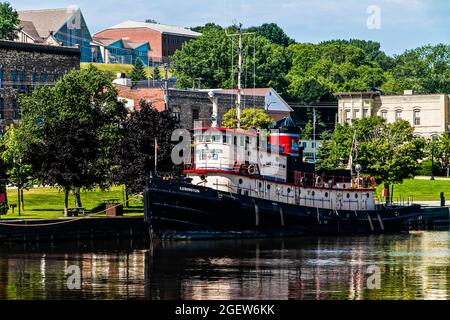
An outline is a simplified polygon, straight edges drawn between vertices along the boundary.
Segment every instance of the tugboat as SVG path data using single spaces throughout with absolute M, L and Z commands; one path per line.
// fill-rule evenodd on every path
M 182 175 L 177 177 L 162 177 L 151 173 L 144 194 L 145 221 L 149 224 L 151 237 L 163 239 L 241 238 L 282 237 L 310 234 L 365 234 L 407 231 L 409 222 L 422 216 L 420 205 L 402 206 L 375 204 L 376 180 L 371 177 L 352 176 L 353 170 L 339 170 L 315 171 L 315 165 L 303 162 L 303 149 L 299 144 L 300 130 L 289 116 L 276 123 L 269 134 L 252 130 L 240 130 L 242 50 L 242 27 L 238 28 L 239 43 L 238 50 L 239 56 L 237 102 L 237 129 L 231 130 L 220 127 L 218 123 L 217 101 L 214 92 L 209 93 L 213 105 L 212 120 L 208 126 L 201 123 L 194 126 L 193 158 L 190 164 L 186 164 Z
M 255 131 L 231 130 L 219 127 L 194 127 L 193 162 L 184 166 L 183 175 L 176 177 L 160 177 L 152 173 L 144 193 L 145 217 L 153 237 L 165 239 L 176 239 L 295 236 L 309 234 L 365 234 L 407 231 L 409 221 L 421 216 L 421 208 L 417 205 L 400 206 L 376 204 L 375 198 L 376 182 L 373 177 L 352 176 L 352 170 L 315 170 L 315 165 L 301 161 L 303 149 L 299 144 L 300 130 L 291 118 L 285 118 L 277 123 L 266 140 Z

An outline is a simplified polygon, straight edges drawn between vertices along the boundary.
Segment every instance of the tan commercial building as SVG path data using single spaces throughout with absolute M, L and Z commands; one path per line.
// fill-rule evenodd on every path
M 406 90 L 403 95 L 382 95 L 378 92 L 357 92 L 335 93 L 334 95 L 338 100 L 338 121 L 340 124 L 349 123 L 354 119 L 359 119 L 371 116 L 379 116 L 385 118 L 389 123 L 401 120 L 408 120 L 415 129 L 415 133 L 424 137 L 430 137 L 434 134 L 441 134 L 446 132 L 450 132 L 450 121 L 449 98 L 449 94 L 414 94 L 412 91 Z

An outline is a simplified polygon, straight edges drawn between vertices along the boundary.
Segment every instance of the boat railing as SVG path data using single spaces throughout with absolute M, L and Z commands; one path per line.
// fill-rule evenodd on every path
M 326 189 L 333 189 L 337 188 L 342 189 L 361 189 L 365 190 L 370 189 L 376 189 L 376 181 L 374 177 L 362 176 L 354 178 L 350 177 L 325 175 L 308 172 L 295 171 L 293 172 L 294 178 L 294 183 L 296 186 L 313 188 Z

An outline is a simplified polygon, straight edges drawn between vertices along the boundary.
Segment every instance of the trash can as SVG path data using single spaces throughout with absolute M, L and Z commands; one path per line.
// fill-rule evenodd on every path
M 106 203 L 106 214 L 108 217 L 112 217 L 123 216 L 123 206 L 122 204 Z

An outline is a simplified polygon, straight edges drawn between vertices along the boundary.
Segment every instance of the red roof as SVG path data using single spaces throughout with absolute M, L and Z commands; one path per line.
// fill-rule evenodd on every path
M 132 89 L 129 87 L 120 85 L 116 85 L 116 89 L 118 90 L 118 97 L 123 98 L 134 100 L 134 105 L 137 111 L 139 108 L 141 100 L 151 103 L 154 108 L 161 112 L 165 110 L 164 93 L 163 89 L 157 88 L 142 88 Z

